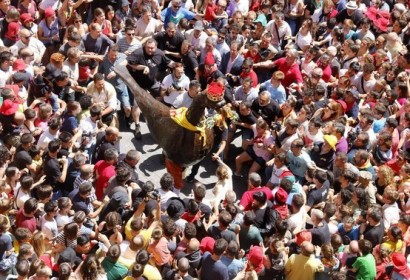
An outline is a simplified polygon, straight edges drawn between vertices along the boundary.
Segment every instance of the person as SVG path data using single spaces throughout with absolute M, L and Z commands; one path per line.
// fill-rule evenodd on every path
M 320 272 L 324 270 L 324 267 L 320 260 L 311 257 L 314 253 L 314 245 L 308 241 L 304 241 L 301 245 L 301 254 L 295 254 L 291 255 L 285 265 L 285 273 L 287 278 L 292 279 L 304 279 L 309 280 L 314 278 L 316 272 Z M 302 265 L 305 269 L 302 270 L 298 268 L 302 267 Z
M 228 268 L 224 265 L 220 259 L 222 255 L 228 247 L 228 242 L 224 239 L 217 239 L 212 249 L 213 253 L 205 252 L 202 257 L 202 265 L 200 271 L 200 276 L 203 280 L 208 277 L 215 279 L 227 280 L 229 279 Z
M 372 254 L 372 244 L 369 240 L 363 239 L 359 241 L 359 248 L 361 255 L 361 256 L 357 258 L 355 262 L 353 263 L 353 267 L 352 271 L 357 273 L 357 279 L 361 279 L 374 278 L 376 275 L 376 265 L 374 257 Z
M 184 73 L 184 66 L 180 63 L 175 63 L 171 74 L 167 75 L 163 80 L 161 84 L 161 93 L 162 101 L 168 106 L 173 105 L 178 96 L 188 91 L 190 82 L 188 77 Z

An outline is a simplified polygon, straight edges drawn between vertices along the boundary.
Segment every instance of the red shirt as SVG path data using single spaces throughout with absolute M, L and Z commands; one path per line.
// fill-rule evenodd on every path
M 278 70 L 282 71 L 285 75 L 285 77 L 283 81 L 282 80 L 282 85 L 286 88 L 290 86 L 293 83 L 302 83 L 303 81 L 302 75 L 299 68 L 298 64 L 296 63 L 290 66 L 286 63 L 286 58 L 285 57 L 279 59 L 274 62 L 278 66 Z
M 114 165 L 110 164 L 109 164 L 104 160 L 99 160 L 95 165 L 94 170 L 98 176 L 97 180 L 96 181 L 96 189 L 95 187 L 96 196 L 98 200 L 102 200 L 104 196 L 104 191 L 108 184 L 109 179 L 115 176 L 116 174 Z
M 26 228 L 30 230 L 33 234 L 36 230 L 37 224 L 35 217 L 28 217 L 24 215 L 23 208 L 21 208 L 18 212 L 16 216 L 15 224 L 17 229 L 18 228 L 20 227 L 22 228 Z
M 272 190 L 265 186 L 264 187 L 254 188 L 245 192 L 242 196 L 240 203 L 244 208 L 245 211 L 251 210 L 252 209 L 253 193 L 261 191 L 265 193 L 267 197 L 267 199 L 273 202 L 273 197 Z
M 241 72 L 240 77 L 242 80 L 248 77 L 250 77 L 251 78 L 253 83 L 252 87 L 254 88 L 257 87 L 258 83 L 258 80 L 257 75 L 253 69 L 247 73 L 245 72 Z
M 204 20 L 209 21 L 209 22 L 214 20 L 215 18 L 215 12 L 217 8 L 216 4 L 215 4 L 211 1 L 209 1 L 206 7 L 205 13 L 204 16 Z

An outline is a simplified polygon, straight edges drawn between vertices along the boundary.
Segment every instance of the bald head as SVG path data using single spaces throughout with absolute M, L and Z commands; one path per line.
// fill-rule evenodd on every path
M 20 112 L 16 112 L 14 115 L 14 123 L 19 125 L 23 123 L 25 121 L 25 117 L 24 113 Z
M 184 257 L 185 258 L 181 258 L 178 262 L 178 267 L 179 271 L 183 272 L 181 273 L 186 273 L 188 270 L 190 266 L 189 263 L 188 259 Z
M 301 244 L 301 253 L 306 256 L 309 256 L 313 254 L 314 252 L 314 246 L 311 242 L 305 241 Z
M 30 37 L 31 35 L 29 30 L 27 29 L 21 29 L 19 33 L 20 37 Z
M 354 240 L 350 242 L 349 247 L 349 251 L 352 253 L 359 253 L 359 248 L 358 241 Z
M 200 243 L 197 238 L 191 238 L 190 242 L 189 240 L 188 248 L 188 252 L 193 252 L 199 249 Z

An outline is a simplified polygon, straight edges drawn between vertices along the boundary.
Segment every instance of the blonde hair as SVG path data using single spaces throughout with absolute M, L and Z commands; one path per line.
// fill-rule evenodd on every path
M 216 171 L 216 174 L 219 180 L 225 180 L 229 178 L 229 173 L 226 167 L 224 166 L 219 166 Z
M 39 257 L 43 255 L 45 253 L 46 249 L 45 240 L 45 236 L 43 232 L 37 231 L 33 236 L 32 241 L 32 245 L 37 256 Z

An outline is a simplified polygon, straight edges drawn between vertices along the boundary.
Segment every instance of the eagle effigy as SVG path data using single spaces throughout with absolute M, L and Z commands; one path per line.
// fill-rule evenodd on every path
M 206 91 L 195 97 L 190 107 L 175 110 L 168 107 L 157 100 L 147 91 L 140 87 L 131 75 L 126 67 L 118 65 L 113 69 L 117 74 L 125 83 L 133 94 L 146 120 L 150 132 L 153 138 L 156 142 L 164 151 L 167 160 L 165 160 L 167 171 L 173 175 L 175 182 L 175 187 L 179 189 L 183 188 L 182 173 L 185 168 L 200 161 L 209 153 L 213 146 L 214 140 L 213 126 L 205 124 L 205 108 L 217 110 L 225 104 L 224 99 L 224 87 L 222 83 L 216 82 L 212 82 L 208 87 Z

